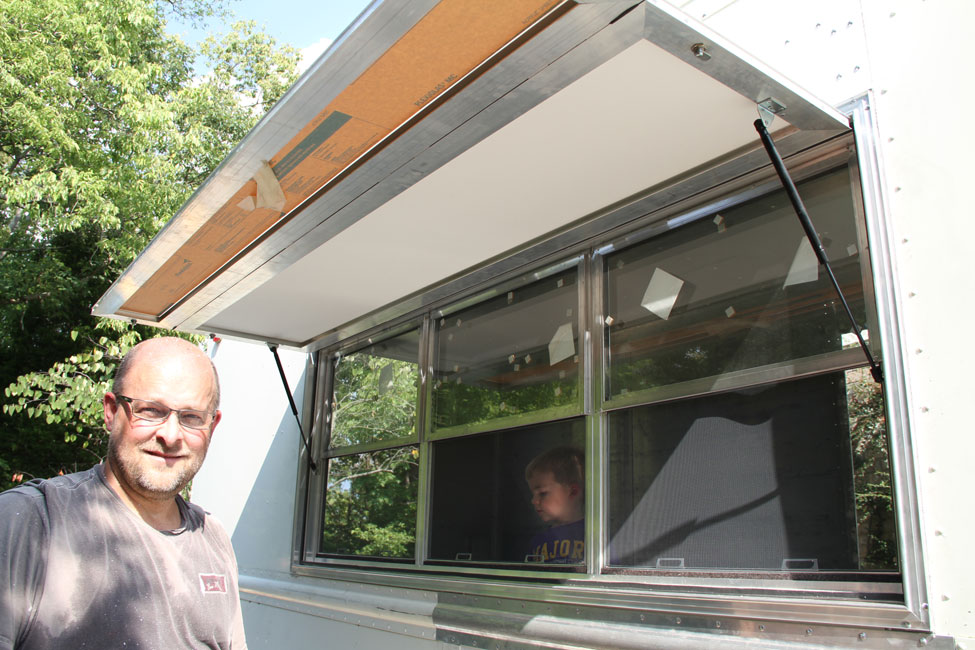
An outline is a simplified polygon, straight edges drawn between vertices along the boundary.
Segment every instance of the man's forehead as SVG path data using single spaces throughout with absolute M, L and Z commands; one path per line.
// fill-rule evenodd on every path
M 154 350 L 134 357 L 131 369 L 126 375 L 124 382 L 126 391 L 141 390 L 149 394 L 137 395 L 143 399 L 161 401 L 167 397 L 180 394 L 187 395 L 203 394 L 208 397 L 214 390 L 214 380 L 211 367 L 207 359 L 184 354 L 167 355 Z

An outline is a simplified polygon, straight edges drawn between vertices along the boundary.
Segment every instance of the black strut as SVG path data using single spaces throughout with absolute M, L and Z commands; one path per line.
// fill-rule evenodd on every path
M 858 341 L 870 365 L 871 373 L 877 383 L 883 383 L 883 372 L 881 367 L 875 360 L 869 350 L 854 316 L 830 265 L 827 255 L 807 213 L 796 188 L 788 172 L 762 119 L 757 119 L 754 124 L 759 134 L 763 144 L 798 217 L 807 238 L 820 264 L 824 267 L 833 286 L 849 318 Z
M 313 459 L 310 442 L 303 431 L 299 414 L 294 400 L 281 362 L 277 350 L 278 346 L 274 344 L 269 343 L 267 344 L 273 355 L 284 387 L 287 395 L 291 410 L 295 418 L 307 452 L 309 461 L 309 465 L 312 471 L 317 471 L 317 466 Z

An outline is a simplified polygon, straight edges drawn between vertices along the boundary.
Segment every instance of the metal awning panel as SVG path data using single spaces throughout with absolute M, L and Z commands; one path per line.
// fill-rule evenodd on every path
M 843 117 L 663 3 L 504 0 L 500 3 L 385 1 L 371 6 L 237 148 L 99 302 L 95 314 L 129 318 L 183 330 L 219 332 L 301 346 L 377 310 L 517 251 L 628 197 L 670 184 L 760 146 L 753 124 L 757 103 L 770 98 L 785 107 L 775 125 L 786 150 L 848 129 Z M 261 174 L 268 160 L 272 186 L 261 188 Z M 274 191 L 275 179 L 283 187 L 284 206 Z M 416 69 L 419 81 L 401 76 Z M 473 44 L 472 33 L 487 35 Z

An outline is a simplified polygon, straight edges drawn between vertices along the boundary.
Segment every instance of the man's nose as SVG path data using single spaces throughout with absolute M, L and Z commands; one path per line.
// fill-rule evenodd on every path
M 178 412 L 174 410 L 170 412 L 164 421 L 160 423 L 156 431 L 156 436 L 161 439 L 164 445 L 169 446 L 173 446 L 179 441 L 183 434 L 182 429 L 179 423 Z

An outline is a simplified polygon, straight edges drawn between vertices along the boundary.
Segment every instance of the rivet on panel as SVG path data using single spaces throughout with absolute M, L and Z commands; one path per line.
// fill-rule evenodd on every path
M 867 637 L 866 633 L 864 632 L 860 632 L 858 635 L 858 640 L 861 641 L 865 641 Z
M 929 408 L 925 406 L 922 406 L 920 410 L 921 410 L 922 413 L 926 413 L 929 412 Z
M 806 633 L 807 636 L 811 636 L 813 634 L 813 630 L 811 628 L 807 628 L 805 633 Z

